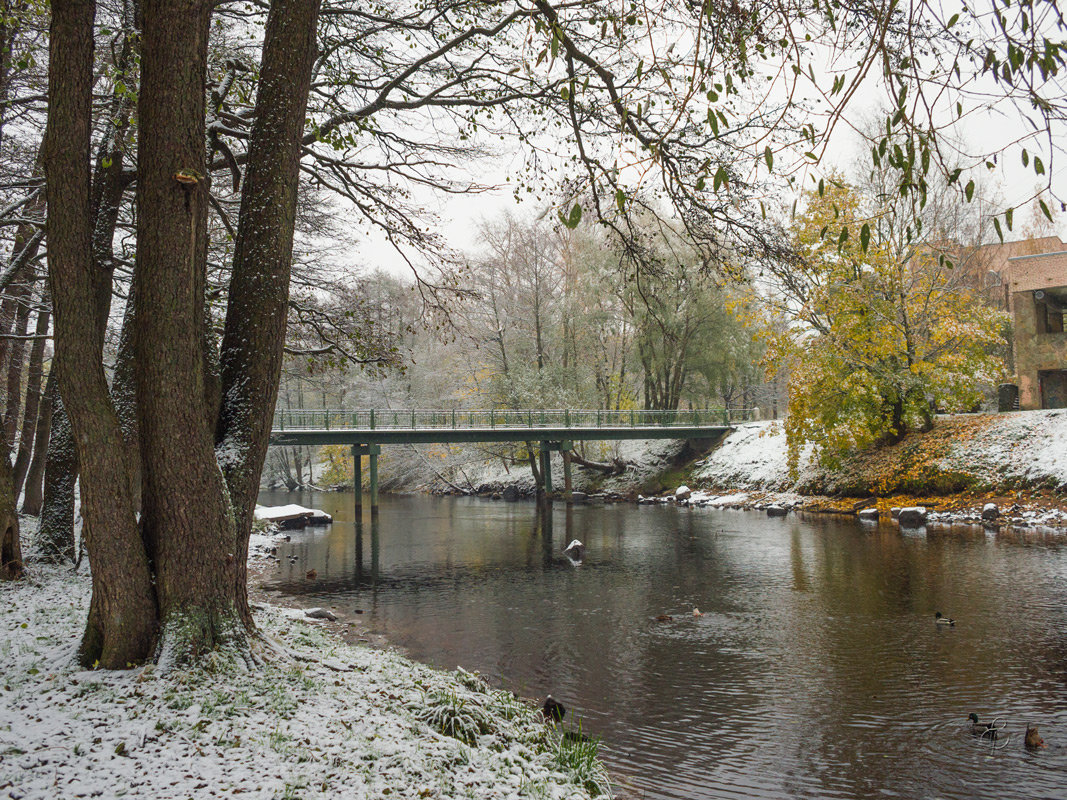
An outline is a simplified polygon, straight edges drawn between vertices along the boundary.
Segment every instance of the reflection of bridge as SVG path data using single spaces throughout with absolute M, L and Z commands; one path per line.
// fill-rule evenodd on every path
M 311 445 L 344 444 L 353 446 L 355 486 L 362 485 L 361 455 L 369 455 L 371 511 L 378 507 L 377 457 L 383 444 L 409 444 L 538 441 L 545 492 L 552 493 L 550 451 L 570 451 L 572 442 L 578 440 L 668 439 L 717 440 L 731 430 L 733 423 L 751 418 L 751 411 L 698 409 L 679 411 L 638 410 L 376 410 L 284 409 L 276 413 L 271 434 L 271 445 Z M 568 495 L 570 490 L 570 460 L 564 457 L 565 483 Z M 361 497 L 357 491 L 357 510 L 361 507 Z

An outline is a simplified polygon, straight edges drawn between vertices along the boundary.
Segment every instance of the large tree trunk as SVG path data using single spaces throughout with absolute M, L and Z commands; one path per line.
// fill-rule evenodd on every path
M 123 175 L 125 148 L 133 107 L 131 92 L 118 90 L 117 85 L 113 92 L 110 112 L 96 152 L 90 199 L 92 276 L 95 287 L 96 323 L 100 337 L 104 336 L 109 312 L 114 268 L 112 246 L 120 202 L 127 185 Z M 52 434 L 44 450 L 35 451 L 35 459 L 43 469 L 43 484 L 40 474 L 28 487 L 23 508 L 24 513 L 40 515 L 39 540 L 44 556 L 56 562 L 74 558 L 74 497 L 78 476 L 79 464 L 69 420 L 62 402 L 54 395 L 48 405 L 50 410 L 44 432 Z M 129 76 L 135 57 L 133 44 L 138 39 L 134 24 L 135 10 L 125 3 L 123 10 L 123 23 L 126 34 L 114 67 L 130 86 L 134 82 Z M 126 461 L 131 473 L 130 479 L 135 509 L 139 509 L 139 453 L 127 446 Z M 116 406 L 125 436 L 129 415 L 134 413 L 134 402 L 130 397 L 128 403 L 118 402 Z
M 168 664 L 183 662 L 216 646 L 241 641 L 245 631 L 237 612 L 234 522 L 226 487 L 215 458 L 213 430 L 206 405 L 204 355 L 202 345 L 205 276 L 204 241 L 206 236 L 205 97 L 207 42 L 211 4 L 208 0 L 147 0 L 143 1 L 142 78 L 138 104 L 139 115 L 137 260 L 134 283 L 136 319 L 135 371 L 142 472 L 142 532 L 156 570 L 156 587 L 162 627 L 161 660 Z
M 49 448 L 54 398 L 56 393 L 55 372 L 52 369 L 46 382 L 40 406 L 36 425 L 32 456 L 26 478 L 21 514 L 37 516 L 41 513 L 46 458 Z
M 49 117 L 46 138 L 49 261 L 51 288 L 54 303 L 57 381 L 69 416 L 82 473 L 81 481 L 83 532 L 92 568 L 93 590 L 89 616 L 79 655 L 82 663 L 122 669 L 149 656 L 156 634 L 156 612 L 148 561 L 139 533 L 127 479 L 121 433 L 110 400 L 102 363 L 103 340 L 97 318 L 99 288 L 91 254 L 90 159 L 94 3 L 90 0 L 55 0 L 52 5 L 49 70 Z
M 236 595 L 246 623 L 252 619 L 247 605 L 246 572 L 248 538 L 277 395 L 285 335 L 301 146 L 315 48 L 319 0 L 274 0 L 267 21 L 255 120 L 251 135 L 222 350 L 222 405 L 216 437 L 236 521 Z

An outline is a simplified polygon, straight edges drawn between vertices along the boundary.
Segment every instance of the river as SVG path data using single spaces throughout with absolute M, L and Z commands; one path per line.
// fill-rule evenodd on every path
M 377 525 L 364 524 L 357 540 L 350 494 L 262 493 L 261 504 L 297 503 L 322 508 L 336 517 L 332 527 L 296 532 L 282 548 L 275 588 L 361 621 L 417 659 L 441 668 L 479 670 L 496 684 L 537 699 L 550 693 L 568 707 L 567 720 L 602 738 L 601 756 L 623 779 L 630 796 L 653 798 L 1067 798 L 1067 543 L 1045 535 L 997 536 L 973 528 L 910 533 L 842 518 L 812 515 L 779 519 L 752 512 L 625 505 L 566 507 L 558 502 L 547 517 L 534 504 L 422 496 L 384 497 Z M 972 712 L 1006 726 L 995 743 L 969 735 L 966 716 Z M 1037 723 L 1049 747 L 1031 754 L 1022 746 L 1025 723 Z M 575 567 L 560 552 L 573 537 L 587 545 L 585 561 Z M 958 621 L 952 628 L 933 623 L 938 609 Z

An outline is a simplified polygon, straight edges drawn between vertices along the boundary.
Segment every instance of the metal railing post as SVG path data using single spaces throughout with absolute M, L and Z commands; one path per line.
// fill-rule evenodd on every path
M 375 410 L 372 408 L 369 413 L 369 426 L 371 430 L 375 430 Z

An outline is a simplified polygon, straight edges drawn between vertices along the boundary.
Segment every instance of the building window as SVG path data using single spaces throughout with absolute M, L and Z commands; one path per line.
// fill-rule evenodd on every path
M 1038 375 L 1040 387 L 1042 409 L 1067 408 L 1067 370 L 1049 370 L 1047 371 L 1039 371 Z
M 1067 310 L 1067 287 L 1047 290 L 1038 290 L 1033 292 L 1037 334 L 1064 333 L 1064 315 Z

